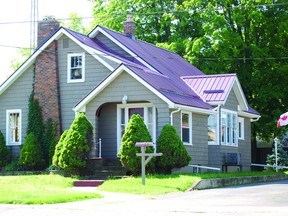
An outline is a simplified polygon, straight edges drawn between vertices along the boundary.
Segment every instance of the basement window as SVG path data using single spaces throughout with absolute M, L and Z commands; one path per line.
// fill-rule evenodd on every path
M 85 81 L 85 54 L 83 53 L 79 53 L 81 54 L 68 54 L 68 62 L 67 77 L 67 81 L 68 83 L 83 82 Z

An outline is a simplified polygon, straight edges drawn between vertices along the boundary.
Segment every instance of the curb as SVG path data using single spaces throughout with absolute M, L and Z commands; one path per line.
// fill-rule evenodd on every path
M 199 180 L 194 183 L 189 190 L 189 191 L 196 190 L 201 190 L 205 189 L 218 188 L 228 186 L 232 186 L 246 184 L 254 183 L 269 182 L 285 180 L 288 180 L 288 175 L 282 174 L 278 175 L 258 176 L 237 177 L 231 178 L 221 178 L 209 179 L 205 179 Z

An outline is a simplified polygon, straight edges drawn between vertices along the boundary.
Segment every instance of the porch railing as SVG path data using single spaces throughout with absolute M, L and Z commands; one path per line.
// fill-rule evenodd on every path
M 288 169 L 288 167 L 286 166 L 280 166 L 272 165 L 262 164 L 258 164 L 252 163 L 251 166 L 263 167 L 266 168 L 267 167 L 271 168 L 284 169 Z
M 100 158 L 102 157 L 101 153 L 102 155 L 102 142 L 100 137 L 98 140 L 98 142 L 94 142 L 92 146 L 91 145 L 91 149 L 89 155 L 90 159 L 95 158 Z
M 206 166 L 194 165 L 187 165 L 190 167 L 196 168 L 196 172 L 199 173 L 199 170 L 202 169 L 213 170 L 221 172 L 221 168 L 211 167 Z

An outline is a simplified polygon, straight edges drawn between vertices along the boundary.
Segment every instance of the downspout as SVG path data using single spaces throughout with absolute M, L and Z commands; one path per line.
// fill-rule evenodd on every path
M 170 115 L 170 123 L 173 127 L 173 114 L 180 111 L 180 108 L 178 108 L 178 109 L 171 112 Z

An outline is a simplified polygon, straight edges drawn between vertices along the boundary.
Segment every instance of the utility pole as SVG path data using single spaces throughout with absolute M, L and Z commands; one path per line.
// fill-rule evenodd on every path
M 31 0 L 30 20 L 30 56 L 33 53 L 36 47 L 36 43 L 37 37 L 36 39 L 37 31 L 38 13 L 38 0 Z

